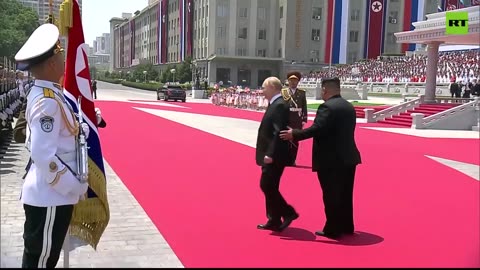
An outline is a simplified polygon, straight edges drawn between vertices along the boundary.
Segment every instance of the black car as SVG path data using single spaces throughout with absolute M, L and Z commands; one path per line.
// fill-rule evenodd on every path
M 157 100 L 162 100 L 166 101 L 171 100 L 186 102 L 186 91 L 179 85 L 165 85 L 161 88 L 157 90 Z

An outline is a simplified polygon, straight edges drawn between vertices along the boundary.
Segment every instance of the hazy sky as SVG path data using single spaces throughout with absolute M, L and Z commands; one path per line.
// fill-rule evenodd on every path
M 141 10 L 148 5 L 148 0 L 82 0 L 82 20 L 85 38 L 85 42 L 91 46 L 93 45 L 93 41 L 98 36 L 100 36 L 104 33 L 109 33 L 110 31 L 109 20 L 113 17 L 121 17 L 122 12 L 133 13 L 137 10 Z

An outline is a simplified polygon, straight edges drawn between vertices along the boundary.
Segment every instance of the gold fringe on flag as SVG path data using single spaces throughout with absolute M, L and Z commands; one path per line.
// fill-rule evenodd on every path
M 73 215 L 70 224 L 70 235 L 77 237 L 90 245 L 96 250 L 98 243 L 108 224 L 110 217 L 109 207 L 107 195 L 106 178 L 104 173 L 92 159 L 89 159 L 88 164 L 89 172 L 88 181 L 90 189 L 95 193 L 96 197 L 87 198 L 75 205 Z M 70 30 L 73 26 L 73 10 L 74 0 L 66 0 L 60 5 L 58 27 L 61 36 L 68 36 Z
M 95 163 L 90 158 L 88 163 L 89 173 L 89 187 L 93 190 L 97 197 L 89 198 L 78 203 L 74 208 L 73 216 L 70 225 L 70 234 L 79 238 L 91 245 L 95 250 L 100 240 L 100 239 L 108 224 L 110 217 L 105 175 Z

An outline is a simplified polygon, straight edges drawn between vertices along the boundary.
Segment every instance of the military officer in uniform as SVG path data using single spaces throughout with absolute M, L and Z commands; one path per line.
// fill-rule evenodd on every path
M 29 70 L 36 79 L 27 96 L 27 105 L 25 113 L 25 118 L 27 122 L 26 137 L 26 146 L 31 156 L 22 190 L 21 198 L 24 208 L 26 218 L 24 228 L 24 250 L 22 264 L 22 268 L 53 268 L 57 264 L 72 216 L 74 206 L 87 193 L 88 183 L 81 183 L 77 177 L 76 138 L 81 127 L 88 137 L 88 128 L 85 123 L 79 124 L 73 111 L 63 95 L 63 91 L 58 83 L 65 72 L 63 50 L 60 46 L 58 28 L 52 24 L 43 24 L 35 30 L 16 55 L 17 67 L 21 70 Z
M 306 97 L 306 93 L 304 90 L 297 88 L 299 82 L 301 78 L 301 73 L 296 71 L 287 73 L 288 85 L 290 87 L 282 89 L 282 95 L 285 100 L 289 102 L 290 109 L 289 120 L 289 126 L 294 129 L 302 129 L 306 123 L 308 119 L 308 114 Z M 298 141 L 292 141 L 290 147 L 290 166 L 296 166 L 296 159 L 299 145 Z

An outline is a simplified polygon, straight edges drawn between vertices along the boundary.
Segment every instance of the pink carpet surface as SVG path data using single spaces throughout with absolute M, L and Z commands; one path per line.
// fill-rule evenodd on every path
M 255 164 L 255 149 L 203 131 L 134 109 L 136 107 L 229 117 L 260 121 L 263 113 L 215 106 L 210 104 L 172 103 L 187 108 L 180 108 L 134 103 L 100 101 L 96 103 L 108 123 L 107 128 L 99 130 L 105 158 L 146 212 L 185 267 L 480 267 L 480 182 L 426 157 L 430 155 L 479 165 L 479 141 L 468 139 L 428 139 L 367 129 L 358 124 L 356 138 L 364 162 L 357 169 L 354 196 L 354 210 L 357 235 L 336 241 L 315 236 L 314 231 L 322 229 L 325 220 L 321 189 L 316 176 L 311 170 L 311 140 L 301 142 L 297 163 L 300 168 L 287 168 L 281 181 L 281 190 L 288 202 L 292 204 L 301 217 L 282 233 L 256 230 L 256 225 L 266 221 L 263 195 L 259 187 L 260 169 Z

